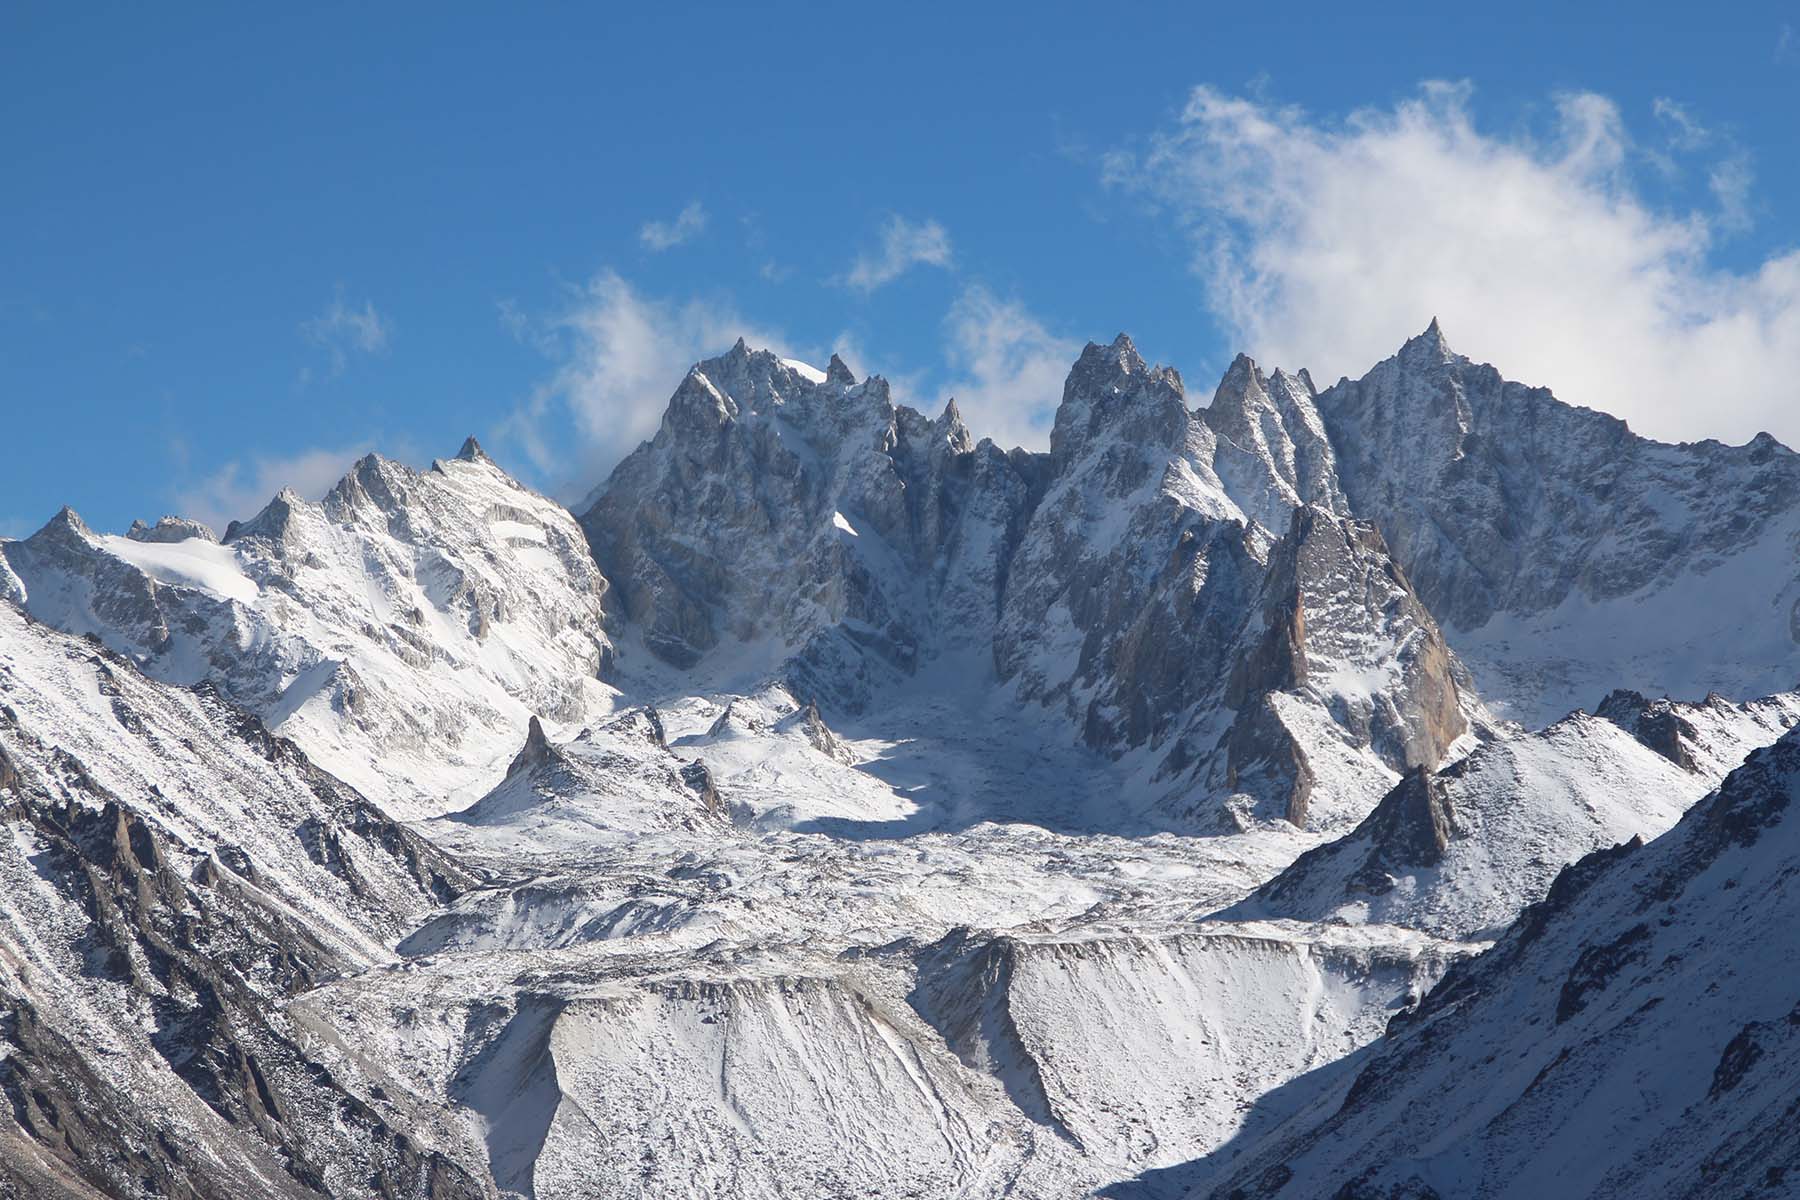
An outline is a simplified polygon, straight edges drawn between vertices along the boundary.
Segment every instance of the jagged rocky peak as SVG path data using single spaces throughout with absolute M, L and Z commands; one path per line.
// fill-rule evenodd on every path
M 847 387 L 855 384 L 856 380 L 854 374 L 835 351 L 830 358 L 826 374 L 828 382 L 841 386 Z
M 1420 334 L 1408 339 L 1402 346 L 1398 357 L 1404 364 L 1416 367 L 1451 363 L 1462 357 L 1452 350 L 1444 333 L 1438 318 L 1434 316 L 1425 330 Z
M 1280 370 L 1267 377 L 1250 357 L 1240 354 L 1231 365 L 1201 417 L 1219 438 L 1212 464 L 1225 486 L 1247 515 L 1279 534 L 1296 506 L 1316 505 L 1338 513 L 1349 512 L 1338 481 L 1335 455 L 1315 401 L 1315 391 L 1306 372 L 1294 376 Z
M 815 701 L 809 700 L 806 704 L 776 723 L 776 730 L 797 730 L 812 747 L 833 760 L 846 765 L 855 765 L 859 758 L 825 722 Z
M 218 542 L 218 538 L 211 528 L 203 523 L 178 516 L 165 515 L 153 526 L 135 520 L 125 536 L 135 541 L 150 543 L 172 543 L 197 538 L 207 542 Z
M 1541 724 L 1618 685 L 1653 694 L 1697 695 L 1713 688 L 1743 697 L 1777 692 L 1800 680 L 1800 573 L 1790 547 L 1800 531 L 1800 457 L 1767 439 L 1736 448 L 1710 442 L 1667 446 L 1635 435 L 1617 417 L 1564 403 L 1547 390 L 1505 380 L 1496 369 L 1451 352 L 1436 325 L 1359 379 L 1342 381 L 1318 397 L 1351 511 L 1378 524 L 1427 605 L 1442 622 L 1488 694 L 1521 720 Z
M 816 444 L 820 439 L 873 434 L 895 417 L 886 380 L 876 375 L 859 383 L 836 355 L 837 368 L 822 374 L 802 363 L 784 358 L 766 349 L 752 350 L 741 337 L 727 353 L 695 364 L 671 397 L 658 438 L 668 435 L 676 440 L 711 436 L 723 423 L 781 416 L 802 437 Z
M 404 516 L 417 473 L 402 463 L 371 452 L 355 462 L 347 473 L 326 494 L 321 503 L 326 514 L 334 520 L 351 519 L 360 512 L 372 508 L 389 515 Z
M 1043 492 L 1009 570 L 995 646 L 997 673 L 1024 699 L 1068 707 L 1089 745 L 1116 755 L 1148 747 L 1173 791 L 1168 801 L 1189 818 L 1228 795 L 1233 821 L 1285 820 L 1311 828 L 1347 827 L 1365 814 L 1401 770 L 1438 764 L 1480 710 L 1434 622 L 1372 526 L 1347 520 L 1330 447 L 1307 380 L 1281 372 L 1270 378 L 1244 357 L 1227 373 L 1213 410 L 1189 413 L 1175 372 L 1148 366 L 1126 337 L 1108 346 L 1087 346 L 1066 385 Z
M 1595 710 L 1595 715 L 1613 722 L 1647 746 L 1684 769 L 1695 770 L 1696 764 L 1692 746 L 1700 738 L 1699 730 L 1678 711 L 1678 706 L 1667 698 L 1649 700 L 1640 693 L 1626 689 L 1617 689 L 1606 696 Z
M 619 607 L 652 655 L 683 668 L 699 667 L 721 643 L 759 642 L 768 647 L 757 669 L 851 710 L 865 704 L 880 681 L 908 674 L 946 638 L 981 640 L 993 622 L 1007 559 L 1032 496 L 1027 470 L 989 444 L 976 444 L 952 405 L 936 420 L 894 402 L 879 375 L 858 382 L 843 364 L 823 373 L 738 342 L 728 353 L 694 365 L 675 392 L 656 436 L 623 460 L 581 517 L 597 562 L 618 587 Z
M 1380 803 L 1357 833 L 1372 842 L 1371 854 L 1347 882 L 1351 893 L 1384 894 L 1395 886 L 1395 876 L 1408 869 L 1430 868 L 1440 865 L 1456 831 L 1456 816 L 1451 792 L 1436 779 L 1430 770 L 1422 766 L 1413 768 Z
M 44 544 L 79 542 L 87 542 L 95 536 L 94 532 L 71 506 L 64 505 L 26 541 L 30 542 L 42 539 Z
M 460 461 L 492 464 L 493 460 L 488 456 L 473 435 L 469 435 L 465 440 L 456 457 Z
M 1183 444 L 1189 422 L 1181 377 L 1173 367 L 1147 365 L 1128 335 L 1120 333 L 1110 345 L 1087 344 L 1071 371 L 1051 431 L 1051 453 L 1059 468 L 1100 439 L 1115 437 L 1153 447 L 1177 448 Z
M 291 488 L 284 487 L 257 514 L 245 521 L 230 520 L 221 541 L 228 545 L 247 538 L 257 538 L 274 545 L 281 545 L 286 538 L 296 514 L 307 507 L 308 502 Z
M 965 454 L 975 449 L 977 441 L 965 423 L 955 398 L 951 397 L 947 401 L 944 409 L 931 428 L 936 441 L 944 446 L 953 454 Z
M 530 719 L 524 744 L 507 769 L 507 778 L 545 766 L 550 761 L 555 752 L 538 717 L 534 714 Z

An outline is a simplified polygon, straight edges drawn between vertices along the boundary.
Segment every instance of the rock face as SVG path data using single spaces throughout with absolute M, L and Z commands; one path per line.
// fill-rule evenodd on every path
M 1797 905 L 1795 800 L 1800 794 L 1800 733 L 1756 753 L 1672 830 L 1652 843 L 1598 852 L 1567 870 L 1487 954 L 1454 967 L 1417 1009 L 1398 1018 L 1385 1039 L 1288 1100 L 1302 1111 L 1279 1135 L 1249 1146 L 1196 1194 L 1219 1196 L 1534 1196 L 1549 1192 L 1605 1197 L 1779 1195 L 1800 1173 L 1792 1092 L 1800 1061 L 1792 983 L 1796 952 L 1788 940 L 1767 937 L 1791 918 Z
M 1549 391 L 1506 381 L 1495 369 L 1453 353 L 1436 323 L 1358 381 L 1344 380 L 1317 397 L 1351 510 L 1378 525 L 1424 601 L 1475 671 L 1484 695 L 1523 721 L 1545 722 L 1614 687 L 1681 695 L 1717 689 L 1744 697 L 1791 689 L 1800 678 L 1795 608 L 1800 602 L 1800 457 L 1765 434 L 1740 448 L 1709 442 L 1671 446 L 1638 437 L 1617 418 L 1561 403 Z
M 1202 415 L 1216 437 L 1213 469 L 1247 515 L 1275 533 L 1286 527 L 1294 509 L 1307 504 L 1340 515 L 1349 513 L 1338 479 L 1335 455 L 1317 405 L 1311 378 L 1304 370 L 1295 376 L 1278 369 L 1270 378 L 1246 355 L 1237 356 Z
M 1339 503 L 1316 413 L 1296 380 L 1278 376 L 1279 404 L 1253 363 L 1240 358 L 1219 391 L 1223 412 L 1189 413 L 1178 375 L 1146 364 L 1123 336 L 1107 348 L 1090 344 L 1070 376 L 1054 427 L 1047 484 L 1011 567 L 994 649 L 998 671 L 1022 699 L 1063 707 L 1079 722 L 1088 745 L 1114 753 L 1145 748 L 1168 777 L 1191 782 L 1170 801 L 1180 811 L 1194 793 L 1243 796 L 1235 818 L 1340 821 L 1360 818 L 1401 769 L 1436 762 L 1469 726 L 1454 660 L 1377 533 L 1312 502 Z M 1212 464 L 1221 462 L 1264 517 L 1283 522 L 1273 533 L 1246 515 Z M 1322 807 L 1311 802 L 1322 772 L 1332 795 Z M 1224 440 L 1215 425 L 1244 440 L 1255 452 Z
M 374 455 L 365 458 L 317 505 L 284 492 L 251 521 L 233 524 L 221 545 L 201 528 L 171 518 L 123 538 L 96 534 L 67 508 L 30 539 L 0 544 L 28 612 L 71 633 L 92 633 L 160 679 L 184 685 L 206 680 L 306 748 L 311 756 L 402 815 L 441 811 L 455 794 L 491 785 L 532 713 L 569 724 L 603 709 L 608 691 L 598 680 L 612 653 L 603 618 L 607 589 L 571 516 L 508 478 L 471 442 L 462 456 L 420 473 Z
M 713 667 L 779 674 L 797 692 L 854 710 L 865 706 L 879 685 L 912 673 L 923 658 L 946 646 L 982 643 L 993 627 L 1010 553 L 1029 507 L 1036 470 L 1033 458 L 974 440 L 952 404 L 935 420 L 891 401 L 885 379 L 856 382 L 839 360 L 825 377 L 739 343 L 729 354 L 694 366 L 676 392 L 655 438 L 623 461 L 582 517 L 598 563 L 618 588 L 620 610 L 651 654 L 677 667 Z

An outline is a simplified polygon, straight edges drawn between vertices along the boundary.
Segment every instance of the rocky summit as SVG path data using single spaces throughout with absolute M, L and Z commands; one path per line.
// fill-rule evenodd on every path
M 221 534 L 177 515 L 105 534 L 66 508 L 0 555 L 0 1195 L 28 1197 L 1073 1197 L 1776 1196 L 1800 1186 L 1792 1102 L 1800 1007 L 1781 923 L 1800 903 L 1800 842 L 1788 822 L 1800 770 L 1800 457 L 1773 440 L 1665 445 L 1454 353 L 1437 322 L 1361 378 L 1331 385 L 1238 357 L 1203 405 L 1122 335 L 1074 361 L 1045 449 L 1002 448 L 947 403 L 935 416 L 895 402 L 887 382 L 737 344 L 680 379 L 657 429 L 571 512 L 514 480 L 474 441 L 422 470 L 370 454 L 318 501 L 286 491 Z

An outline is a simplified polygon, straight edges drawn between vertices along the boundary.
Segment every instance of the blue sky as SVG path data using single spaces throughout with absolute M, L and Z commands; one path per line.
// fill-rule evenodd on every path
M 889 375 L 904 398 L 934 411 L 953 390 L 981 434 L 1037 439 L 1080 343 L 1129 330 L 1148 356 L 1180 366 L 1199 404 L 1236 349 L 1328 379 L 1362 370 L 1438 314 L 1456 347 L 1664 437 L 1745 439 L 1759 427 L 1800 442 L 1800 4 L 1606 6 L 1569 18 L 1562 5 L 1323 7 L 1260 17 L 1243 6 L 908 5 L 855 15 L 837 6 L 691 7 L 308 6 L 253 16 L 241 7 L 12 5 L 0 17 L 0 431 L 0 536 L 27 534 L 66 501 L 101 529 L 180 510 L 216 521 L 250 514 L 282 484 L 317 493 L 353 455 L 372 447 L 422 465 L 472 432 L 521 477 L 567 500 L 585 491 L 654 421 L 686 362 L 736 337 Z

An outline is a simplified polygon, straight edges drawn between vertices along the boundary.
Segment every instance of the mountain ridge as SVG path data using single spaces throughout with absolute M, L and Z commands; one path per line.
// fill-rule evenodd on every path
M 1384 1088 L 1445 1113 L 1468 1112 L 1462 1075 L 1500 1069 L 1472 1054 L 1443 1071 L 1438 1039 L 1517 1039 L 1549 1084 L 1495 1077 L 1546 1130 L 1580 1107 L 1556 1029 L 1586 1031 L 1643 1072 L 1681 1035 L 1648 1001 L 1677 994 L 1711 1065 L 1703 1102 L 1724 1113 L 1786 1080 L 1784 1008 L 1738 1001 L 1779 988 L 1747 936 L 1754 913 L 1708 864 L 1759 844 L 1757 897 L 1785 904 L 1778 799 L 1800 718 L 1800 630 L 1781 629 L 1800 528 L 1791 454 L 1773 443 L 1663 447 L 1454 354 L 1437 321 L 1392 358 L 1330 388 L 1239 355 L 1202 408 L 1123 334 L 1074 362 L 1046 451 L 1005 450 L 968 428 L 952 400 L 936 418 L 895 402 L 887 383 L 737 345 L 685 374 L 656 431 L 572 514 L 512 480 L 472 438 L 421 472 L 370 454 L 316 502 L 285 491 L 222 536 L 177 516 L 104 535 L 65 509 L 33 537 L 0 542 L 0 996 L 0 1185 L 59 1193 L 231 1195 L 242 1178 L 292 1196 L 848 1195 L 895 1187 L 967 1197 L 1163 1193 L 1220 1181 L 1256 1194 L 1506 1193 L 1507 1155 L 1533 1142 L 1494 1124 L 1492 1163 L 1450 1124 L 1415 1154 L 1420 1115 L 1387 1106 Z M 1618 1190 L 1639 1179 L 1740 1180 L 1782 1162 L 1721 1134 L 1706 1174 L 1666 1146 L 1592 1168 Z M 1643 949 L 1679 936 L 1738 979 L 1717 1004 Z M 1702 898 L 1655 927 L 1631 905 L 1640 873 L 1654 892 Z M 1486 995 L 1513 995 L 1550 1027 L 1513 1028 Z M 1640 1133 L 1671 1118 L 1639 1103 Z

